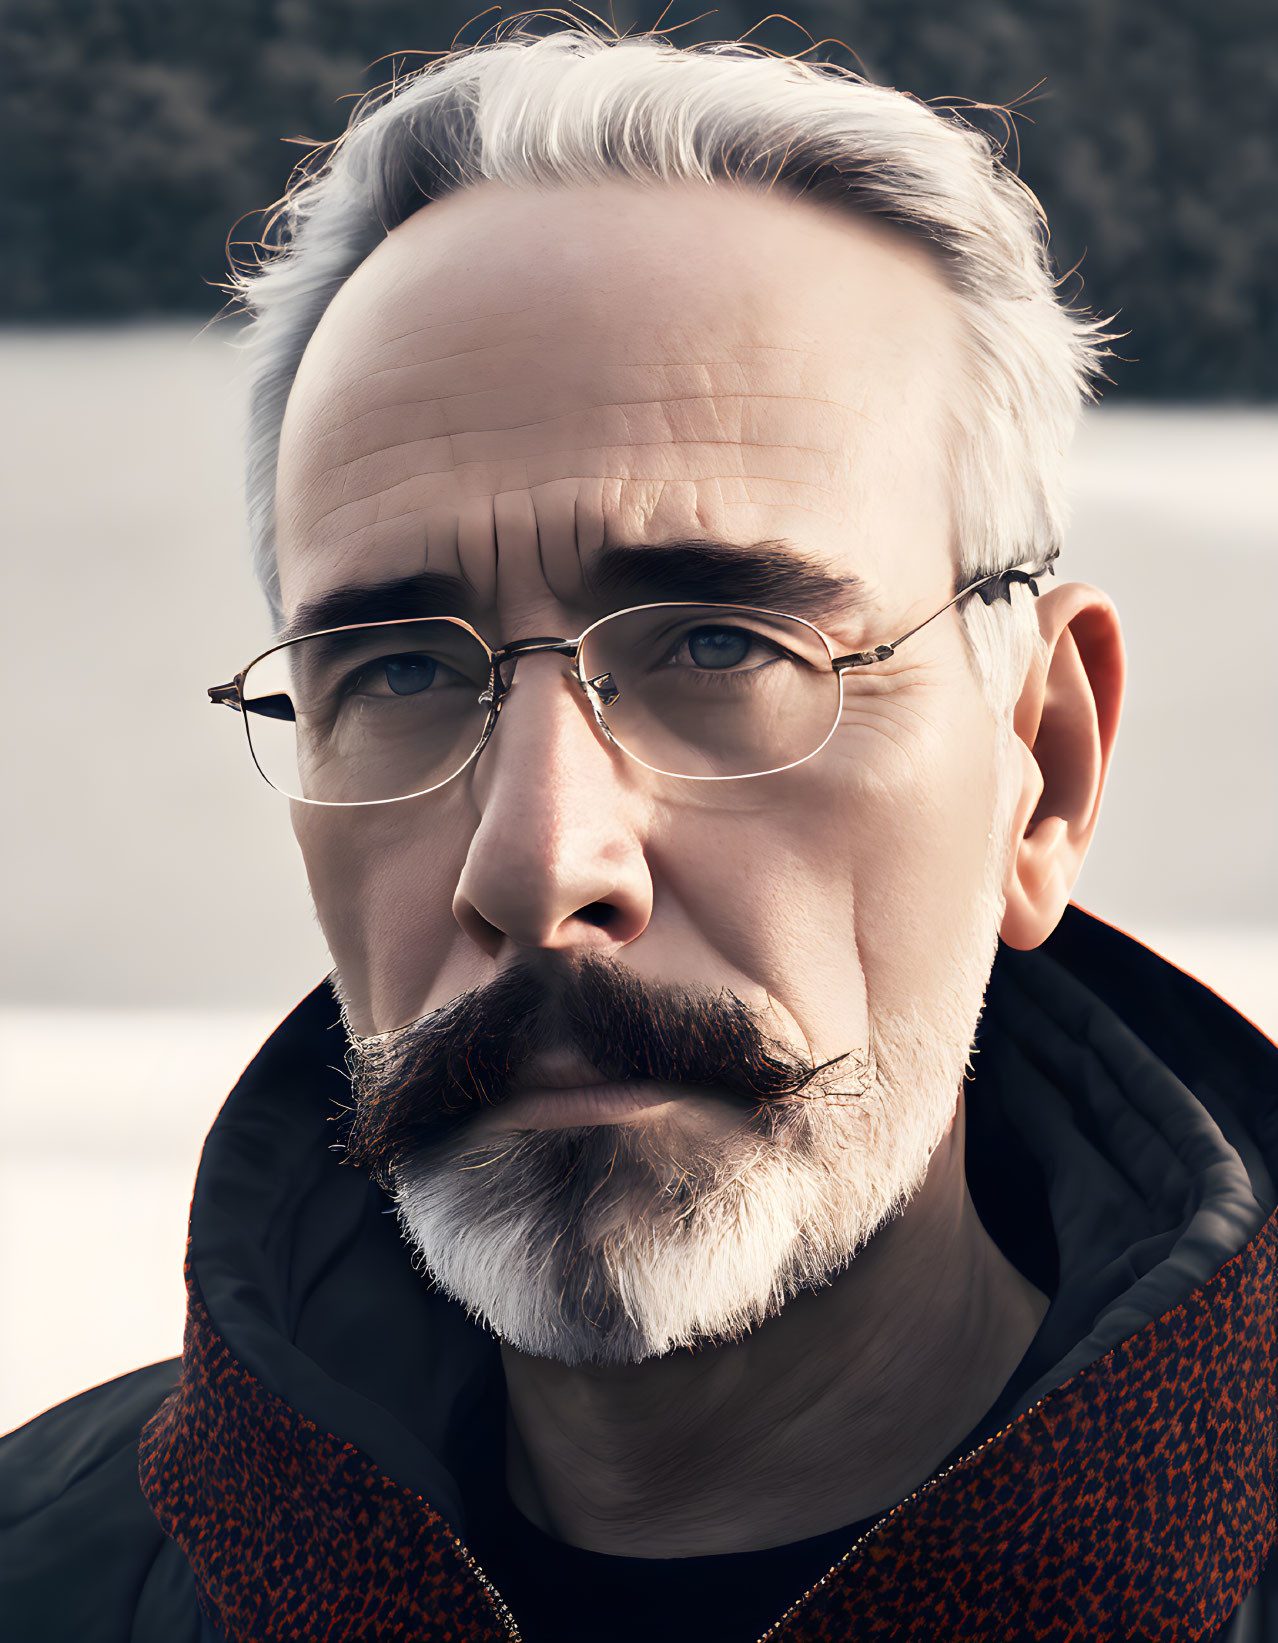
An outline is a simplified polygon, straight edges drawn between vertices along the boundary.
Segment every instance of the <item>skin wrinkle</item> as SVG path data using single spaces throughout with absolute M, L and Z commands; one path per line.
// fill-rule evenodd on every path
M 468 320 L 449 319 L 451 320 L 424 321 L 414 326 L 411 330 L 395 337 L 384 339 L 375 346 L 388 350 L 415 339 L 446 326 L 471 322 Z M 521 316 L 529 311 L 526 307 L 497 311 L 486 315 L 487 320 Z
M 542 579 L 549 585 L 549 579 L 547 575 L 543 537 L 540 516 L 537 509 L 533 488 L 529 486 L 527 492 L 528 505 L 532 516 L 533 533 L 535 537 L 538 568 Z
M 443 440 L 448 440 L 450 453 L 456 449 L 458 440 L 466 438 L 478 443 L 492 433 L 506 433 L 520 430 L 513 427 L 508 429 L 479 430 L 465 436 L 452 433 L 396 442 L 337 466 L 331 471 L 335 474 L 365 466 L 370 456 L 380 459 L 389 451 L 429 449 Z M 613 443 L 600 443 L 582 447 L 587 452 L 640 451 L 650 449 L 659 450 L 682 442 L 673 434 L 667 439 L 642 439 L 631 436 Z M 800 451 L 810 455 L 833 454 L 819 452 L 809 445 L 789 445 L 775 441 L 768 444 L 758 443 L 755 448 L 781 452 Z M 708 449 L 722 448 L 740 450 L 741 440 L 726 437 L 718 440 L 703 438 L 697 443 Z M 492 460 L 490 456 L 461 457 L 449 465 L 448 471 L 466 467 L 476 467 Z M 794 475 L 764 476 L 782 478 L 788 483 L 796 483 Z M 521 424 L 522 429 L 546 424 Z M 536 451 L 532 455 L 549 455 L 549 452 Z M 796 481 L 814 485 L 816 481 Z M 436 470 L 426 468 L 418 471 L 432 472 Z
M 361 505 L 371 500 L 409 488 L 420 483 L 423 474 L 419 473 L 382 491 L 374 491 L 319 514 L 312 523 L 312 531 L 347 508 Z M 808 483 L 787 475 L 756 474 L 752 476 L 755 482 L 771 480 L 789 486 Z M 822 518 L 829 518 L 828 511 L 805 506 L 796 500 L 790 504 L 794 509 Z M 467 468 L 482 468 L 484 464 L 477 461 L 459 463 L 450 469 L 444 468 L 436 471 L 457 474 Z M 403 515 L 390 515 L 376 522 L 389 523 L 400 517 L 410 516 L 420 510 L 411 508 Z M 615 483 L 634 485 L 645 482 L 639 476 L 629 476 L 623 480 L 618 478 Z M 809 487 L 825 494 L 831 494 L 828 489 L 813 482 Z M 613 475 L 601 474 L 587 477 L 613 480 Z
M 663 394 L 659 400 L 610 401 L 607 408 L 624 411 L 639 406 L 709 403 L 713 413 L 719 414 L 718 401 L 735 399 L 783 404 L 789 402 L 824 406 L 842 411 L 848 408 L 837 401 L 809 395 L 759 394 L 743 390 L 739 395 L 717 395 L 710 389 L 700 394 Z M 325 428 L 315 436 L 320 442 L 343 435 L 373 418 L 411 408 L 421 408 L 420 400 L 408 400 L 401 403 L 379 406 L 376 411 L 361 412 L 346 422 Z M 471 400 L 500 396 L 499 390 L 487 389 L 454 394 L 432 393 L 429 409 L 441 412 Z M 475 428 L 475 433 L 511 433 L 546 425 L 542 419 L 531 419 L 527 422 L 494 424 Z M 393 444 L 378 443 L 365 453 L 357 453 L 353 460 L 357 462 L 370 454 L 379 454 L 399 447 Z M 408 365 L 386 369 L 377 376 L 418 369 Z M 413 441 L 403 441 L 400 445 L 412 445 Z M 678 369 L 674 363 L 666 368 Z M 741 443 L 724 439 L 726 443 Z
M 874 1066 L 866 1097 L 817 1099 L 760 1135 L 713 1093 L 684 1090 L 646 1119 L 564 1130 L 509 1127 L 499 1107 L 459 1139 L 457 1157 L 425 1158 L 399 1198 L 404 1229 L 437 1283 L 499 1333 L 510 1406 L 509 1486 L 519 1510 L 571 1544 L 650 1557 L 748 1550 L 820 1532 L 895 1503 L 990 1407 L 1047 1304 L 988 1240 L 965 1190 L 960 1086 L 1003 903 L 1040 940 L 1056 918 L 989 846 L 1000 745 L 953 612 L 916 634 L 898 659 L 847 683 L 844 718 L 825 752 L 780 776 L 706 785 L 655 776 L 605 742 L 560 657 L 525 656 L 485 753 L 444 789 L 406 803 L 335 813 L 297 804 L 292 815 L 353 1033 L 394 1032 L 532 955 L 557 964 L 598 955 L 641 981 L 734 996 L 810 1066 L 853 1052 Z M 949 293 L 925 254 L 887 230 L 791 200 L 676 187 L 636 194 L 626 186 L 526 195 L 483 185 L 418 213 L 390 234 L 335 296 L 302 361 L 284 420 L 279 469 L 279 568 L 286 611 L 345 581 L 373 582 L 457 566 L 491 634 L 572 633 L 572 599 L 591 556 L 608 540 L 787 541 L 884 591 L 885 641 L 945 603 L 954 572 L 944 409 L 960 360 Z M 418 320 L 441 311 L 495 331 L 484 369 L 510 404 L 512 432 L 476 431 L 430 348 L 466 337 Z M 382 382 L 364 370 L 396 338 L 455 465 L 423 473 L 402 373 Z M 554 410 L 551 447 L 530 456 L 521 409 L 540 398 Z M 537 344 L 494 321 L 517 294 L 537 323 Z M 1081 859 L 1078 830 L 1060 872 L 1044 873 L 1027 844 L 1034 882 L 1067 883 Z M 366 462 L 367 498 L 339 501 L 354 462 Z M 1049 712 L 1087 710 L 1071 675 Z M 598 445 L 602 415 L 631 430 L 629 443 Z M 1038 602 L 1040 622 L 1070 607 L 1058 587 Z M 636 398 L 636 354 L 652 360 L 650 393 Z M 689 395 L 696 373 L 729 392 Z M 808 463 L 834 454 L 822 487 Z M 386 444 L 353 456 L 375 427 Z
M 538 417 L 516 422 L 483 423 L 475 416 L 458 410 L 452 414 L 465 415 L 472 428 L 468 436 L 478 442 L 498 436 L 544 429 L 550 433 L 584 416 L 596 417 L 606 411 L 618 413 L 626 421 L 624 445 L 679 443 L 677 434 L 666 440 L 645 440 L 633 437 L 630 414 L 657 411 L 664 416 L 668 427 L 672 424 L 671 407 L 709 410 L 717 419 L 723 439 L 699 441 L 708 446 L 727 444 L 739 449 L 743 438 L 730 435 L 723 419 L 734 406 L 738 413 L 738 427 L 744 426 L 746 413 L 766 405 L 792 404 L 836 410 L 841 408 L 814 395 L 757 394 L 717 395 L 711 392 L 697 394 L 664 394 L 659 398 L 637 398 L 565 412 L 552 418 Z M 380 458 L 392 450 L 427 447 L 442 435 L 427 432 L 413 438 L 390 442 L 378 440 L 365 451 L 358 451 L 332 469 L 367 463 L 370 456 Z M 321 449 L 334 442 L 348 443 L 350 429 L 378 420 L 397 427 L 404 419 L 382 408 L 361 413 L 342 426 L 317 437 Z M 814 456 L 827 457 L 842 454 L 843 434 L 834 431 L 823 444 L 791 444 L 777 439 L 756 441 L 775 450 L 803 450 Z M 491 389 L 482 394 L 450 395 L 434 394 L 429 409 L 431 421 L 447 423 L 452 402 L 496 397 Z M 593 448 L 609 449 L 607 442 Z
M 820 349 L 737 339 L 733 343 L 734 353 L 757 353 L 769 355 L 792 355 L 809 364 L 821 361 Z M 402 363 L 397 365 L 373 367 L 362 371 L 352 382 L 379 380 L 400 371 L 418 371 L 421 367 L 415 363 Z M 501 354 L 501 345 L 483 341 L 473 348 L 437 356 L 433 363 L 439 365 L 480 353 Z M 468 318 L 420 326 L 385 347 L 401 347 L 403 343 L 423 338 L 441 325 L 474 324 L 475 320 Z M 650 367 L 663 370 L 687 368 L 684 362 L 662 358 L 651 359 L 631 354 L 625 363 L 631 368 Z M 712 366 L 744 371 L 739 359 L 710 357 L 700 362 L 696 368 L 708 371 Z M 748 394 L 754 392 L 748 378 L 743 373 L 741 392 Z M 536 344 L 535 330 L 522 340 L 529 344 Z M 849 408 L 841 401 L 835 401 L 841 409 Z M 489 320 L 504 316 L 492 315 Z
M 594 410 L 610 409 L 625 412 L 633 408 L 708 403 L 713 414 L 720 414 L 722 408 L 735 401 L 785 404 L 790 403 L 823 406 L 843 412 L 848 408 L 838 400 L 807 394 L 766 393 L 746 390 L 734 395 L 716 394 L 711 388 L 703 392 L 682 394 L 666 392 L 657 399 L 613 399 L 590 408 Z M 467 401 L 501 397 L 499 389 L 483 389 L 458 394 L 432 393 L 430 410 L 460 409 Z M 368 418 L 414 407 L 421 409 L 421 401 L 408 400 L 401 403 L 379 406 L 377 410 L 361 413 L 350 421 L 324 431 L 324 436 L 346 432 Z M 501 423 L 476 428 L 475 432 L 509 433 L 543 425 L 541 419 L 531 419 L 527 422 Z M 672 370 L 682 368 L 674 361 L 663 367 Z M 377 451 L 395 449 L 394 445 L 379 445 Z M 663 368 L 659 362 L 649 362 L 652 368 Z M 411 365 L 396 369 L 412 370 Z

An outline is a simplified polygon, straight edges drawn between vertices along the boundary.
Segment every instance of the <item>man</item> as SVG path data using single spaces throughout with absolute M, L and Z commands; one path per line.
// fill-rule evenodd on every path
M 1105 337 L 1055 300 L 1034 201 L 975 132 L 897 93 L 741 49 L 715 53 L 566 32 L 446 58 L 362 116 L 288 206 L 288 249 L 243 282 L 256 364 L 249 505 L 279 642 L 210 697 L 241 712 L 255 761 L 290 807 L 336 972 L 280 1027 L 233 1092 L 206 1145 L 192 1210 L 185 1354 L 57 1408 L 6 1442 L 10 1635 L 38 1639 L 677 1639 L 1278 1637 L 1273 1543 L 1274 1048 L 1217 998 L 1070 904 L 1116 737 L 1124 661 L 1114 609 L 1097 589 L 1050 581 L 1060 536 L 1060 460 Z

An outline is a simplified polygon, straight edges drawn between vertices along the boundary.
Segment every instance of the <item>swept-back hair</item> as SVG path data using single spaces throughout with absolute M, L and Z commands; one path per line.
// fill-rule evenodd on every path
M 235 271 L 229 286 L 250 320 L 243 342 L 249 355 L 248 517 L 258 578 L 277 617 L 280 600 L 274 537 L 275 480 L 283 412 L 303 352 L 329 302 L 350 274 L 392 229 L 436 198 L 485 180 L 517 188 L 592 184 L 619 177 L 650 183 L 699 181 L 787 191 L 885 221 L 930 248 L 953 292 L 961 324 L 962 367 L 946 417 L 958 573 L 965 580 L 1059 546 L 1063 528 L 1062 461 L 1107 349 L 1104 322 L 1059 301 L 1052 275 L 1045 218 L 1036 197 L 1002 161 L 998 143 L 961 117 L 832 65 L 785 58 L 740 41 L 680 49 L 656 33 L 615 38 L 575 25 L 546 35 L 517 28 L 490 43 L 449 53 L 360 102 L 344 135 L 305 163 L 269 220 L 259 261 Z M 1025 593 L 1012 605 L 965 601 L 962 620 L 979 678 L 992 704 L 1005 712 L 1032 650 L 1037 631 Z

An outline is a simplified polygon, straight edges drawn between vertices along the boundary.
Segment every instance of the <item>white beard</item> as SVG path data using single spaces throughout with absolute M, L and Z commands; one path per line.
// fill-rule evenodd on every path
M 772 1131 L 708 1132 L 692 1114 L 610 1126 L 465 1136 L 396 1171 L 394 1196 L 403 1233 L 441 1289 L 519 1351 L 573 1365 L 634 1363 L 678 1349 L 738 1339 L 800 1292 L 826 1285 L 884 1225 L 903 1211 L 925 1180 L 931 1156 L 953 1120 L 996 948 L 1012 801 L 1004 742 L 985 878 L 951 962 L 949 983 L 905 1012 L 871 1011 L 869 1051 L 851 1071 L 845 1061 L 802 1097 L 786 1102 Z

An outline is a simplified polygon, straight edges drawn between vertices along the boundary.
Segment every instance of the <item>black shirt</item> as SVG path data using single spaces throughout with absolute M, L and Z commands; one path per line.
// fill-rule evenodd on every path
M 754 1643 L 804 1591 L 821 1579 L 876 1517 L 799 1542 L 747 1553 L 656 1559 L 604 1555 L 564 1544 L 541 1532 L 508 1503 L 504 1539 L 486 1554 L 484 1566 L 513 1613 L 525 1643 L 711 1643 Z

